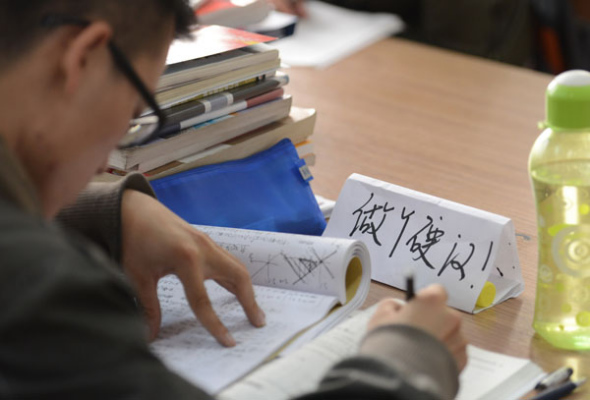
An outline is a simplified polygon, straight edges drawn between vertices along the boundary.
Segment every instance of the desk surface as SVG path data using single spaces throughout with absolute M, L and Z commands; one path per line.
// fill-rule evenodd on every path
M 579 377 L 590 377 L 590 353 L 578 353 L 553 349 L 534 333 L 532 326 L 536 280 L 536 233 L 534 204 L 527 172 L 528 154 L 538 134 L 537 122 L 544 118 L 544 91 L 552 76 L 524 69 L 432 48 L 397 39 L 390 39 L 381 42 L 325 70 L 289 69 L 291 81 L 287 91 L 293 95 L 294 105 L 317 108 L 318 119 L 313 139 L 317 159 L 312 184 L 315 192 L 335 200 L 347 176 L 355 172 L 509 217 L 514 221 L 518 237 L 518 247 L 526 288 L 522 295 L 475 316 L 464 314 L 465 335 L 472 344 L 498 352 L 532 359 L 548 371 L 565 364 L 572 366 Z M 366 306 L 386 296 L 402 297 L 401 291 L 374 282 Z M 570 398 L 583 398 L 581 393 Z

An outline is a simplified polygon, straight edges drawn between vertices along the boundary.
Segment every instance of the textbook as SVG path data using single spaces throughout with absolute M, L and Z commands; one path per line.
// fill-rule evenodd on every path
M 108 166 L 119 170 L 145 172 L 161 166 L 170 162 L 195 153 L 281 119 L 289 115 L 291 100 L 290 96 L 283 97 L 266 103 L 205 122 L 183 130 L 173 136 L 162 138 L 144 145 L 127 149 L 115 149 L 109 154 Z
M 303 108 L 292 106 L 288 117 L 252 131 L 220 144 L 180 159 L 176 160 L 157 168 L 144 173 L 149 180 L 156 179 L 198 167 L 241 159 L 270 148 L 284 138 L 288 138 L 296 145 L 304 141 L 313 134 L 317 114 L 315 109 Z
M 226 98 L 214 105 L 205 103 L 201 110 L 204 111 L 209 108 L 207 112 L 200 113 L 195 109 L 184 110 L 189 113 L 181 113 L 181 115 L 172 115 L 163 126 L 160 137 L 169 137 L 183 130 L 199 124 L 219 118 L 233 113 L 260 105 L 283 97 L 284 93 L 284 89 L 280 87 L 254 96 L 241 99 L 236 101 Z M 194 110 L 196 115 L 189 116 Z
M 161 91 L 193 81 L 217 75 L 242 68 L 244 68 L 278 59 L 278 50 L 275 49 L 264 43 L 257 43 L 249 46 L 234 50 L 197 58 L 174 64 L 168 64 L 166 70 L 158 82 L 157 91 Z
M 161 108 L 166 109 L 183 102 L 197 98 L 201 95 L 206 95 L 233 88 L 245 84 L 269 77 L 274 76 L 280 65 L 280 60 L 276 59 L 264 63 L 228 72 L 200 80 L 190 82 L 180 86 L 156 93 L 156 99 Z
M 258 96 L 284 86 L 288 83 L 288 75 L 279 72 L 276 76 L 266 79 L 237 87 L 229 90 L 184 103 L 164 110 L 167 123 L 176 123 L 226 107 L 236 102 Z
M 285 357 L 274 360 L 261 367 L 217 395 L 219 400 L 241 400 L 245 399 L 268 400 L 287 400 L 316 389 L 320 381 L 334 364 L 347 357 L 354 356 L 366 331 L 366 327 L 377 306 L 373 306 L 354 315 L 330 331 L 308 343 Z M 533 389 L 535 385 L 545 374 L 539 366 L 530 360 L 500 354 L 469 345 L 467 349 L 468 362 L 460 377 L 460 390 L 455 400 L 517 400 Z
M 234 348 L 223 348 L 198 322 L 187 304 L 182 286 L 176 277 L 166 277 L 159 282 L 158 290 L 163 318 L 159 336 L 151 345 L 152 350 L 168 367 L 191 382 L 212 393 L 216 393 L 285 349 L 299 346 L 339 323 L 364 302 L 369 290 L 371 265 L 367 248 L 362 242 L 354 240 L 215 227 L 195 226 L 211 237 L 215 242 L 238 258 L 248 269 L 253 283 L 258 303 L 266 314 L 266 325 L 260 329 L 251 326 L 234 296 L 212 281 L 206 281 L 206 287 L 214 309 L 237 342 Z

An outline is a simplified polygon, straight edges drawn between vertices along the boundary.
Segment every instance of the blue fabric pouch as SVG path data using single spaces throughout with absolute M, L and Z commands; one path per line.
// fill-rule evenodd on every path
M 271 148 L 244 159 L 206 166 L 151 181 L 153 187 L 159 200 L 185 220 L 193 224 L 315 235 L 320 235 L 325 228 L 326 223 L 313 194 L 309 182 L 312 177 L 304 160 L 300 159 L 295 148 L 289 139 L 284 139 Z

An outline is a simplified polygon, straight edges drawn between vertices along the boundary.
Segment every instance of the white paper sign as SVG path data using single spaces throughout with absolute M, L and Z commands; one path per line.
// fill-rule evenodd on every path
M 442 284 L 448 290 L 450 306 L 472 313 L 482 311 L 474 305 L 486 281 L 493 283 L 497 289 L 493 305 L 522 293 L 524 286 L 517 252 L 514 228 L 511 219 L 353 173 L 347 180 L 340 194 L 324 235 L 330 237 L 354 238 L 364 241 L 371 254 L 373 279 L 405 290 L 405 275 L 410 268 L 414 271 L 417 290 L 434 282 Z

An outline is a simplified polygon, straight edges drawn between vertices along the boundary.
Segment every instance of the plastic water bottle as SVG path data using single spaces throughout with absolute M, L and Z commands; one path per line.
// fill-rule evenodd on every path
M 546 120 L 543 124 L 544 130 L 535 142 L 529 157 L 529 172 L 532 182 L 536 204 L 538 235 L 538 273 L 534 321 L 533 325 L 536 332 L 554 346 L 566 349 L 590 349 L 590 72 L 575 70 L 560 74 L 549 84 L 546 94 Z

